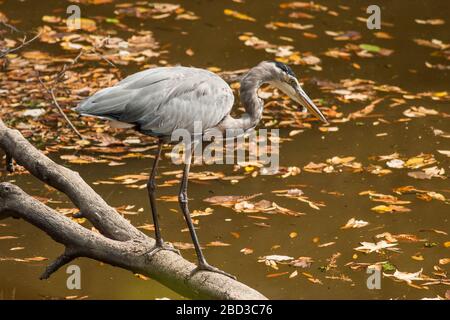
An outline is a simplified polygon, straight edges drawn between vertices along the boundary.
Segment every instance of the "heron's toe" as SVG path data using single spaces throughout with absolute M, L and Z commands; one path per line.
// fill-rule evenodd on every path
M 151 256 L 162 250 L 169 251 L 173 252 L 181 256 L 181 254 L 179 250 L 170 244 L 166 242 L 162 242 L 161 244 L 155 244 L 155 245 L 149 253 L 150 257 Z
M 232 275 L 221 270 L 208 264 L 209 263 L 202 263 L 204 264 L 199 264 L 196 269 L 195 268 L 191 275 L 201 271 L 205 271 L 217 273 L 226 276 L 235 280 L 237 279 L 236 276 Z

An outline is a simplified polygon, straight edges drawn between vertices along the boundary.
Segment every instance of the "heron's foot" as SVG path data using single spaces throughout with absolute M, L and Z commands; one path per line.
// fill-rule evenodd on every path
M 174 247 L 170 244 L 166 242 L 160 241 L 162 242 L 156 242 L 155 246 L 152 249 L 149 253 L 150 257 L 151 256 L 162 250 L 171 251 L 181 256 L 181 254 L 179 250 Z
M 200 271 L 207 271 L 221 274 L 233 279 L 236 280 L 236 277 L 217 268 L 210 265 L 206 262 L 202 263 L 200 263 L 197 267 L 192 273 L 191 275 L 192 275 Z

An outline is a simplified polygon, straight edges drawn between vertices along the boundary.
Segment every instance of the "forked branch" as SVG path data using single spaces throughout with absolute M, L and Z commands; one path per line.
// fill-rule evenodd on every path
M 208 272 L 193 272 L 196 266 L 175 253 L 168 251 L 160 251 L 153 255 L 149 255 L 155 241 L 134 227 L 113 208 L 108 205 L 77 173 L 56 163 L 35 148 L 16 130 L 9 129 L 0 118 L 0 146 L 9 157 L 13 158 L 33 175 L 45 183 L 65 193 L 78 208 L 84 217 L 89 220 L 100 233 L 89 230 L 30 196 L 17 186 L 10 183 L 0 183 L 0 218 L 15 217 L 23 219 L 44 231 L 55 241 L 64 245 L 67 250 L 48 266 L 41 278 L 45 279 L 64 265 L 78 257 L 86 257 L 151 277 L 175 291 L 189 298 L 218 299 L 266 299 L 263 295 L 246 285 L 220 274 Z

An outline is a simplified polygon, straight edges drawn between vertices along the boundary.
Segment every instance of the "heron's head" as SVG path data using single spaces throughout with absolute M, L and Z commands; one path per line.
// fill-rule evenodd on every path
M 328 123 L 327 119 L 325 117 L 319 109 L 303 90 L 298 81 L 294 73 L 290 67 L 280 62 L 268 62 L 266 61 L 261 63 L 261 65 L 269 75 L 266 82 L 282 90 L 285 94 L 305 108 L 323 122 Z

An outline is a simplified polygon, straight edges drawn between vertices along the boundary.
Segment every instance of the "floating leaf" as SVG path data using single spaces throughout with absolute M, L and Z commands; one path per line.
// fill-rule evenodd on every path
M 371 52 L 380 52 L 381 48 L 375 45 L 367 44 L 361 44 L 359 45 L 361 49 Z
M 357 220 L 354 218 L 350 218 L 345 225 L 340 228 L 342 229 L 359 228 L 361 228 L 367 226 L 369 223 L 365 221 L 361 220 Z
M 403 206 L 397 205 L 381 205 L 371 208 L 371 210 L 375 211 L 378 213 L 384 213 L 403 212 L 407 212 L 411 211 L 410 209 Z
M 245 14 L 243 14 L 239 12 L 233 10 L 227 9 L 225 9 L 224 12 L 225 15 L 231 16 L 238 19 L 243 20 L 254 22 L 257 20 Z
M 392 277 L 398 280 L 407 282 L 409 284 L 416 280 L 423 280 L 422 274 L 423 270 L 424 269 L 422 269 L 417 272 L 413 273 L 403 272 L 401 272 L 397 270 L 393 273 L 395 274 L 389 274 L 383 273 L 384 276 L 388 277 Z
M 364 242 L 360 242 L 361 246 L 354 249 L 355 250 L 367 253 L 375 252 L 379 252 L 380 250 L 385 249 L 393 251 L 397 251 L 400 249 L 396 248 L 392 248 L 398 245 L 396 244 L 398 243 L 387 243 L 387 242 L 383 240 L 376 243 Z

